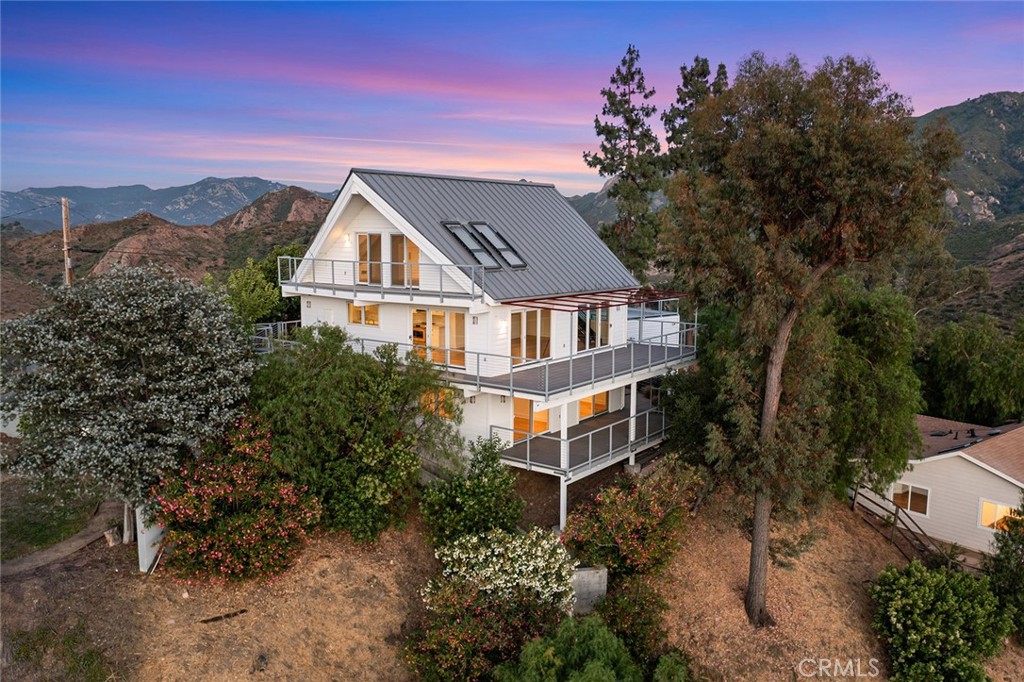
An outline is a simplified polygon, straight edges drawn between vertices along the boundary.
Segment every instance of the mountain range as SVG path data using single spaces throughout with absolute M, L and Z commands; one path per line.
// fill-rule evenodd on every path
M 155 189 L 140 185 L 100 188 L 65 186 L 49 188 L 31 188 L 15 192 L 7 191 L 0 192 L 0 215 L 5 225 L 17 221 L 23 229 L 39 233 L 60 229 L 62 220 L 59 202 L 62 196 L 69 198 L 72 225 L 123 220 L 142 211 L 179 225 L 209 225 L 245 207 L 267 193 L 284 189 L 287 185 L 254 177 L 237 177 L 224 179 L 209 177 L 190 185 Z

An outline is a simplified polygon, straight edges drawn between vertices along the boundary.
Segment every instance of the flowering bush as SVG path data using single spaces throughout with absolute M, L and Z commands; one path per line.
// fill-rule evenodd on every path
M 208 579 L 216 582 L 263 577 L 280 573 L 290 567 L 304 542 L 307 528 L 319 519 L 319 503 L 302 489 L 285 480 L 280 471 L 270 460 L 270 434 L 264 427 L 248 418 L 239 419 L 221 442 L 207 445 L 198 456 L 186 462 L 177 473 L 167 477 L 152 489 L 154 520 L 167 528 L 167 540 L 176 544 L 167 566 L 183 579 Z
M 631 576 L 616 586 L 596 606 L 596 611 L 614 634 L 621 638 L 635 661 L 648 670 L 652 670 L 667 649 L 667 632 L 665 628 L 663 615 L 668 607 L 664 599 L 653 587 L 646 576 Z
M 977 579 L 970 575 L 944 569 L 930 570 L 916 560 L 904 569 L 889 566 L 869 590 L 876 607 L 872 622 L 874 629 L 885 642 L 892 662 L 892 682 L 925 682 L 940 680 L 947 682 L 981 682 L 987 678 L 980 659 L 996 653 L 1011 627 L 1009 613 L 1002 610 L 996 597 L 990 592 L 987 578 Z
M 605 565 L 613 577 L 648 573 L 664 565 L 671 557 L 677 546 L 676 531 L 683 518 L 683 512 L 690 502 L 698 480 L 691 469 L 674 463 L 645 478 L 623 477 L 615 486 L 602 490 L 593 501 L 570 514 L 563 532 L 563 541 L 582 561 L 594 565 Z
M 428 613 L 424 627 L 413 636 L 406 649 L 408 660 L 421 679 L 428 682 L 441 681 L 458 682 L 487 679 L 491 670 L 500 663 L 517 657 L 524 644 L 534 638 L 542 636 L 558 624 L 564 614 L 555 604 L 539 601 L 530 590 L 522 589 L 500 596 L 480 590 L 474 585 L 457 580 L 446 580 L 434 587 L 427 598 Z
M 497 529 L 477 536 L 466 536 L 436 551 L 436 557 L 441 561 L 443 578 L 473 584 L 480 590 L 499 597 L 511 597 L 525 590 L 541 602 L 552 604 L 563 610 L 569 611 L 574 601 L 573 580 L 576 564 L 556 537 L 543 529 L 535 528 L 526 534 L 516 534 Z M 433 580 L 426 589 L 428 603 L 438 584 Z
M 513 532 L 522 517 L 525 501 L 515 493 L 516 477 L 510 468 L 501 463 L 502 442 L 497 437 L 486 440 L 479 439 L 470 446 L 472 455 L 467 471 L 454 475 L 451 479 L 429 486 L 423 493 L 421 509 L 433 542 L 437 547 L 449 543 L 463 536 L 482 533 L 496 528 Z

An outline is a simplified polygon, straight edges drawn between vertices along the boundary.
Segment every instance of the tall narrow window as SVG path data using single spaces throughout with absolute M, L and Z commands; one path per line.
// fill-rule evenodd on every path
M 600 308 L 598 309 L 582 310 L 577 313 L 577 351 L 583 351 L 610 345 L 610 308 Z
M 391 235 L 391 285 L 397 287 L 418 288 L 420 281 L 419 264 L 420 254 L 418 246 L 403 235 Z
M 381 252 L 381 234 L 357 234 L 358 256 L 358 282 L 364 284 L 381 284 L 382 257 Z

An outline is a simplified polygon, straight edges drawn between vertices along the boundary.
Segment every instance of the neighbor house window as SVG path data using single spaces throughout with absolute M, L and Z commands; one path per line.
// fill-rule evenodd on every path
M 379 326 L 379 306 L 375 305 L 357 306 L 350 302 L 349 304 L 349 323 L 362 325 Z
M 928 512 L 928 504 L 929 492 L 927 489 L 903 483 L 896 483 L 893 487 L 892 501 L 898 506 L 907 510 L 926 515 Z
M 1006 519 L 1007 517 L 1016 515 L 1016 509 L 1012 506 L 983 500 L 981 510 L 981 525 L 996 530 L 1007 530 Z
M 358 282 L 364 284 L 380 284 L 382 265 L 381 245 L 382 239 L 380 234 L 357 234 L 358 260 Z
M 425 412 L 431 413 L 445 419 L 451 419 L 454 415 L 455 407 L 457 398 L 454 390 L 449 388 L 445 388 L 434 391 L 430 391 L 423 393 L 420 397 L 420 402 L 422 407 Z

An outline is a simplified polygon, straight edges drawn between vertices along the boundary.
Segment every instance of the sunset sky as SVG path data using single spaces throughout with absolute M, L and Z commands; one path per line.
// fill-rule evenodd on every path
M 0 124 L 0 184 L 4 190 L 70 185 L 145 184 L 153 188 L 189 184 L 205 177 L 251 175 L 321 190 L 336 189 L 353 166 L 555 182 L 565 195 L 595 191 L 604 181 L 582 162 L 582 152 L 597 148 L 592 119 L 602 106 L 600 91 L 629 43 L 635 44 L 660 109 L 674 97 L 680 66 L 699 54 L 730 68 L 754 49 L 778 59 L 792 52 L 811 68 L 825 55 L 871 57 L 891 87 L 910 98 L 918 114 L 997 90 L 1024 90 L 1024 3 L 838 3 L 315 3 L 17 3 L 0 3 Z

